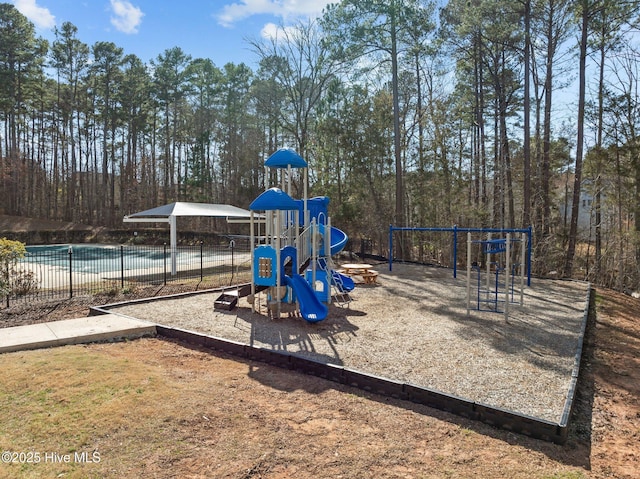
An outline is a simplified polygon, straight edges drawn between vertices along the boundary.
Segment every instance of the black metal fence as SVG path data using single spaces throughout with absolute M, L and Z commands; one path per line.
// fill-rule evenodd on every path
M 7 295 L 5 303 L 7 307 L 16 302 L 63 299 L 84 295 L 113 294 L 118 291 L 127 292 L 146 286 L 159 286 L 174 283 L 184 283 L 185 290 L 228 285 L 249 281 L 251 276 L 249 240 L 236 239 L 222 244 L 200 244 L 192 246 L 178 246 L 174 252 L 168 244 L 155 246 L 105 245 L 53 245 L 41 247 L 29 247 L 27 255 L 16 265 L 10 276 L 11 293 Z

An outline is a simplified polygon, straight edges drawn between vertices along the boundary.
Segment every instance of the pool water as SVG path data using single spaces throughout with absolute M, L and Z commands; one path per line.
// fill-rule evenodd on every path
M 27 254 L 23 260 L 24 262 L 41 264 L 67 270 L 71 269 L 75 272 L 94 273 L 105 273 L 124 270 L 157 269 L 170 268 L 171 259 L 170 248 L 162 246 L 130 246 L 108 245 L 63 244 L 59 245 L 27 246 Z M 209 266 L 213 261 L 219 263 L 232 254 L 230 249 L 208 247 L 201 250 L 200 246 L 178 248 L 176 257 L 177 265 L 187 267 L 199 268 L 202 262 Z

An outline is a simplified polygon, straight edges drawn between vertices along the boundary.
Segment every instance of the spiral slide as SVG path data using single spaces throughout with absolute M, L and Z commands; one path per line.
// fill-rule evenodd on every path
M 340 252 L 345 247 L 349 237 L 341 230 L 331 226 L 331 245 L 330 250 L 332 256 Z M 352 278 L 335 271 L 331 271 L 333 281 L 342 291 L 340 292 L 350 292 L 355 288 L 355 284 Z
M 346 233 L 339 229 L 335 227 L 331 227 L 331 243 L 330 252 L 332 256 L 337 254 L 344 249 L 348 240 Z

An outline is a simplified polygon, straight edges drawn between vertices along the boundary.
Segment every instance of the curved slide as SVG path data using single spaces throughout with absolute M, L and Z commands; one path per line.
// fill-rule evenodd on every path
M 345 232 L 335 227 L 331 227 L 331 244 L 330 251 L 332 256 L 340 252 L 345 247 L 348 240 L 348 237 Z M 355 288 L 355 284 L 352 278 L 335 271 L 331 272 L 334 284 L 336 284 L 343 293 L 350 292 Z
M 331 238 L 330 253 L 332 257 L 337 254 L 347 245 L 348 237 L 345 232 L 337 228 L 332 226 L 330 230 Z M 325 225 L 321 223 L 318 226 L 320 234 L 324 237 L 325 235 Z
M 309 283 L 300 274 L 293 274 L 293 276 L 283 275 L 284 283 L 292 288 L 297 298 L 303 318 L 309 322 L 317 322 L 326 318 L 328 314 L 328 308 L 318 298 Z
M 332 256 L 338 254 L 345 247 L 348 240 L 348 237 L 345 232 L 335 227 L 331 227 L 330 234 L 331 232 L 331 243 L 330 252 Z

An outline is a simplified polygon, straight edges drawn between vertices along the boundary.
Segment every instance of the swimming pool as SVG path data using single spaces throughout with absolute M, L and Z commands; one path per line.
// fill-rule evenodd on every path
M 171 250 L 168 245 L 151 246 L 94 244 L 66 244 L 35 246 L 27 246 L 27 255 L 21 259 L 12 271 L 12 292 L 6 296 L 7 306 L 11 302 L 23 302 L 59 298 L 71 298 L 75 296 L 117 292 L 119 288 L 131 290 L 139 286 L 164 286 L 172 282 L 179 288 L 210 288 L 250 281 L 250 250 L 247 242 L 234 247 L 230 244 L 179 246 L 175 253 L 175 270 L 173 266 Z
M 167 246 L 147 246 L 80 244 L 63 244 L 59 245 L 26 246 L 27 254 L 21 262 L 43 265 L 61 270 L 71 270 L 78 273 L 100 274 L 125 271 L 129 272 L 136 271 L 162 271 L 171 267 L 171 249 Z M 209 245 L 197 245 L 195 246 L 179 246 L 176 251 L 176 265 L 178 270 L 193 270 L 231 264 L 238 258 L 238 251 L 227 246 Z

